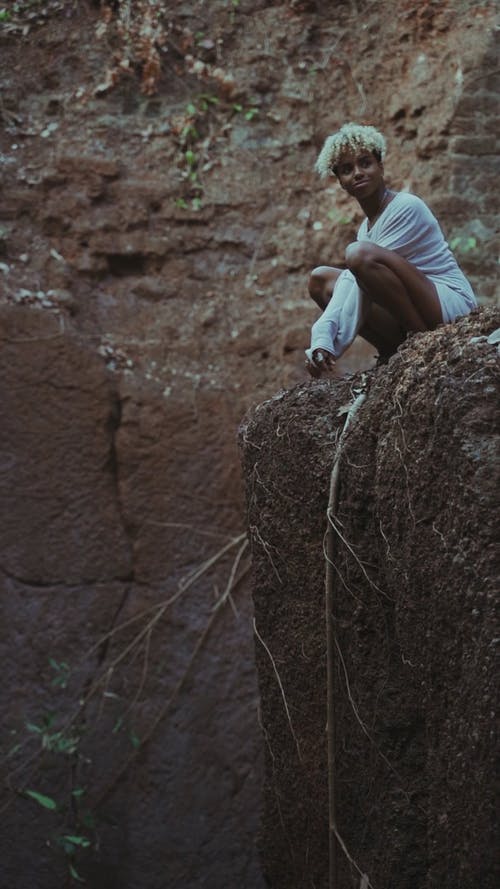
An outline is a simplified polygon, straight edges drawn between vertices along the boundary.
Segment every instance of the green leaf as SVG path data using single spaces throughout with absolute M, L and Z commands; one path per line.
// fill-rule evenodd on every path
M 257 108 L 250 108 L 245 114 L 244 116 L 246 120 L 250 121 L 257 115 L 258 115 L 259 111 Z
M 77 788 L 72 791 L 72 796 L 79 798 L 85 794 L 85 788 Z
M 219 99 L 215 96 L 210 94 L 209 94 L 204 93 L 200 94 L 199 98 L 207 103 L 212 104 L 217 104 L 219 103 Z
M 51 685 L 54 687 L 66 688 L 67 686 L 67 676 L 62 674 L 60 674 L 53 679 Z
M 35 733 L 42 734 L 44 730 L 43 728 L 35 724 L 31 723 L 26 723 L 26 727 L 30 732 Z
M 49 663 L 55 670 L 60 671 L 67 671 L 69 670 L 69 666 L 67 662 L 60 661 L 62 662 L 58 662 L 53 658 L 49 658 Z
M 65 662 L 58 663 L 54 658 L 50 658 L 49 661 L 50 666 L 56 671 L 57 675 L 52 681 L 52 686 L 58 686 L 64 688 L 67 686 L 70 670 L 69 665 Z
M 30 790 L 26 790 L 25 794 L 39 803 L 43 807 L 50 810 L 56 810 L 58 806 L 57 805 L 56 801 L 49 797 L 35 791 Z
M 79 846 L 85 848 L 91 845 L 90 841 L 87 837 L 83 836 L 75 835 L 64 835 L 63 839 L 69 842 L 75 846 Z
M 457 250 L 460 254 L 465 254 L 472 250 L 476 249 L 477 245 L 477 241 L 476 237 L 472 236 L 459 235 L 452 238 L 449 243 L 450 249 L 453 251 Z
M 79 882 L 84 883 L 85 881 L 78 873 L 74 867 L 74 866 L 70 864 L 69 867 L 69 871 L 72 877 Z
M 192 103 L 190 103 L 186 106 L 186 110 L 189 114 L 193 115 L 197 113 L 197 111 L 196 106 Z
M 185 143 L 188 136 L 195 140 L 199 138 L 199 134 L 195 127 L 191 124 L 187 124 L 182 130 L 181 135 L 181 141 Z
M 77 751 L 79 742 L 79 738 L 75 737 L 64 737 L 61 733 L 57 733 L 52 736 L 47 736 L 47 749 L 51 749 L 58 753 L 70 755 Z
M 123 717 L 119 717 L 116 722 L 112 730 L 113 735 L 114 734 L 118 732 L 119 732 L 123 725 Z

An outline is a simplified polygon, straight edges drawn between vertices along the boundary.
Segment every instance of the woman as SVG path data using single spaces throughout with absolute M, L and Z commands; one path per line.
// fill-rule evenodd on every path
M 323 266 L 314 269 L 309 282 L 309 294 L 324 313 L 312 327 L 311 346 L 306 352 L 306 365 L 311 375 L 317 377 L 334 366 L 335 361 L 352 342 L 358 333 L 376 347 L 382 362 L 394 353 L 408 332 L 432 330 L 440 323 L 447 323 L 469 313 L 477 304 L 472 288 L 460 269 L 443 236 L 437 220 L 423 201 L 414 195 L 387 189 L 384 179 L 385 138 L 373 127 L 349 123 L 327 138 L 315 166 L 322 177 L 335 174 L 341 187 L 358 201 L 366 216 L 358 232 L 357 241 L 348 245 L 345 255 L 346 270 Z

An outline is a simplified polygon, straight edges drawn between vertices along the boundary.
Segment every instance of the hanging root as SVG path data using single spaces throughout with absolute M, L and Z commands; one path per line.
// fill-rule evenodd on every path
M 171 605 L 179 599 L 230 550 L 240 545 L 231 567 L 229 578 L 222 597 L 217 603 L 197 644 L 185 671 L 165 705 L 144 735 L 138 742 L 134 751 L 113 781 L 114 786 L 138 752 L 151 737 L 179 694 L 205 641 L 216 617 L 223 610 L 222 606 L 229 600 L 233 606 L 231 594 L 248 571 L 249 564 L 238 573 L 241 560 L 247 546 L 247 535 L 243 533 L 232 539 L 180 581 L 176 591 L 169 597 L 115 626 L 97 640 L 82 658 L 82 663 L 126 628 L 143 623 L 133 637 L 108 664 L 100 664 L 100 674 L 88 680 L 82 694 L 78 696 L 78 704 L 59 730 L 60 735 L 65 735 L 81 718 L 89 701 L 99 692 L 103 696 L 110 696 L 108 690 L 119 665 L 129 665 L 137 653 L 143 652 L 143 661 L 138 688 L 132 701 L 125 712 L 129 713 L 140 697 L 146 684 L 150 660 L 150 646 L 153 632 Z M 31 765 L 36 770 L 36 763 L 45 753 L 41 747 L 13 768 L 4 779 L 8 787 L 14 775 L 24 774 L 23 784 L 27 782 L 26 773 Z M 12 803 L 12 796 L 0 811 L 4 811 Z M 103 794 L 110 792 L 110 786 Z
M 253 620 L 253 625 L 255 634 L 264 648 L 270 659 L 278 682 L 291 732 L 293 738 L 296 745 L 299 761 L 302 762 L 302 759 L 299 742 L 292 725 L 291 717 L 282 682 L 273 657 L 267 645 L 259 633 L 257 629 L 255 618 Z
M 333 622 L 334 590 L 334 575 L 333 571 L 335 542 L 334 530 L 338 532 L 334 522 L 338 504 L 340 477 L 340 462 L 347 429 L 367 397 L 363 391 L 356 398 L 347 411 L 344 426 L 337 445 L 333 467 L 331 472 L 327 518 L 325 596 L 325 607 L 327 658 L 327 728 L 328 750 L 328 794 L 329 816 L 329 889 L 336 889 L 337 881 L 337 858 L 335 840 L 337 836 L 335 810 L 335 783 L 334 772 L 335 750 L 335 718 L 333 702 L 335 665 L 335 644 L 336 640 Z M 340 842 L 341 848 L 346 849 Z

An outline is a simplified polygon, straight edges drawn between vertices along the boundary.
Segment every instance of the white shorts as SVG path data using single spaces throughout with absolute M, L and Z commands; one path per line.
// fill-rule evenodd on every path
M 467 315 L 476 307 L 475 301 L 468 296 L 455 290 L 441 281 L 434 281 L 440 302 L 444 323 L 450 323 L 454 321 L 459 317 Z

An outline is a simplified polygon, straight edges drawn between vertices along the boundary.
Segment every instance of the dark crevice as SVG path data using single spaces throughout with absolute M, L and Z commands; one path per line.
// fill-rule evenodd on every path
M 77 590 L 83 586 L 105 584 L 128 581 L 132 580 L 136 582 L 132 572 L 124 576 L 111 576 L 113 577 L 99 576 L 82 577 L 75 581 L 61 580 L 37 580 L 19 575 L 14 574 L 3 566 L 0 566 L 0 572 L 5 578 L 23 586 L 30 590 L 50 590 L 63 588 L 67 590 Z
M 118 461 L 116 445 L 116 435 L 120 427 L 122 416 L 122 403 L 118 395 L 115 393 L 112 398 L 110 410 L 107 421 L 107 429 L 110 439 L 110 448 L 106 467 L 111 473 L 118 486 Z
M 130 570 L 126 579 L 134 580 L 133 555 L 133 538 L 134 530 L 132 524 L 128 521 L 121 496 L 119 459 L 117 448 L 117 436 L 122 420 L 122 402 L 117 392 L 113 392 L 111 400 L 110 409 L 106 425 L 109 438 L 109 450 L 105 470 L 109 471 L 112 478 L 119 518 L 126 537 L 128 542 L 130 562 Z
M 146 267 L 146 257 L 140 253 L 134 253 L 129 255 L 117 254 L 108 254 L 106 258 L 107 259 L 109 272 L 116 277 L 124 277 L 132 275 L 144 275 Z

